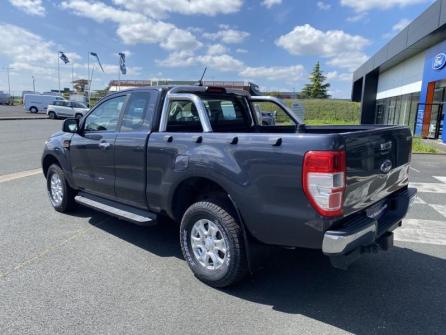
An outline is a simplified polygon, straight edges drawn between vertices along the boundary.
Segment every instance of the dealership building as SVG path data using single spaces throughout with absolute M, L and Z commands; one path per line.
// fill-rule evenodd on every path
M 443 107 L 446 99 L 446 0 L 437 0 L 426 10 L 365 63 L 354 72 L 353 77 L 352 100 L 361 102 L 361 124 L 386 124 L 405 125 L 411 128 L 413 133 L 425 138 L 438 139 L 446 143 L 446 133 L 443 129 L 445 115 Z

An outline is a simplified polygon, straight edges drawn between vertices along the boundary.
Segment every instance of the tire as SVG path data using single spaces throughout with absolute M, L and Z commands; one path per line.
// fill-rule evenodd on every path
M 47 189 L 49 198 L 52 205 L 55 210 L 62 213 L 71 211 L 77 207 L 77 205 L 74 199 L 76 192 L 68 185 L 63 171 L 58 165 L 54 164 L 49 167 L 47 174 Z
M 48 117 L 51 119 L 56 119 L 57 118 L 55 112 L 51 111 L 49 112 L 48 113 Z
M 75 115 L 76 120 L 77 119 L 81 119 L 83 116 L 83 114 L 78 113 L 76 114 Z
M 28 110 L 32 113 L 38 113 L 38 109 L 36 107 L 32 107 Z
M 217 200 L 207 200 L 194 203 L 188 208 L 182 218 L 180 229 L 180 242 L 183 255 L 193 273 L 198 279 L 212 287 L 227 287 L 241 280 L 247 273 L 247 261 L 246 257 L 242 230 L 235 216 L 232 212 L 231 207 Z M 203 233 L 207 231 L 209 235 Z M 218 232 L 214 229 L 217 228 Z

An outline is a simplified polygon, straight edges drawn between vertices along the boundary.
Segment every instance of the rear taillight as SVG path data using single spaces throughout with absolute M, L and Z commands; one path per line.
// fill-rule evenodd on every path
M 345 189 L 346 157 L 345 151 L 309 151 L 304 155 L 303 172 L 303 189 L 305 194 L 314 208 L 320 215 L 330 217 L 340 216 L 344 213 L 342 208 Z

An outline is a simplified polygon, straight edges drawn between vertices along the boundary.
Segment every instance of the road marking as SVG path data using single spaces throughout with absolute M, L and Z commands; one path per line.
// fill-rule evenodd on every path
M 87 227 L 83 229 L 79 230 L 66 239 L 60 242 L 50 246 L 42 251 L 36 255 L 29 258 L 13 267 L 11 270 L 4 272 L 0 272 L 0 279 L 3 279 L 12 273 L 18 271 L 27 266 L 39 260 L 47 255 L 53 251 L 62 247 L 67 244 L 71 241 L 84 235 L 95 227 L 98 227 L 110 220 L 109 216 L 98 223 Z
M 22 178 L 35 175 L 42 173 L 42 169 L 40 168 L 37 169 L 29 170 L 0 176 L 0 183 L 11 181 L 13 180 Z
M 420 173 L 420 171 L 412 167 L 409 168 L 418 173 Z
M 446 245 L 446 223 L 442 221 L 427 220 L 411 219 L 404 219 L 402 227 L 394 231 L 394 236 L 396 241 L 419 243 L 427 244 L 440 245 Z
M 446 184 L 440 183 L 423 183 L 411 182 L 409 186 L 417 188 L 418 192 L 421 193 L 446 193 Z
M 446 184 L 446 177 L 442 176 L 434 176 L 432 177 L 438 180 L 442 183 Z
M 415 204 L 428 204 L 422 199 L 421 199 L 419 195 L 418 195 L 415 200 L 414 203 Z

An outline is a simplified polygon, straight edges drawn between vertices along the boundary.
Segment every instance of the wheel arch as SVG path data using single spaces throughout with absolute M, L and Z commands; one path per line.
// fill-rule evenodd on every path
M 42 168 L 44 176 L 46 177 L 47 175 L 48 170 L 51 165 L 55 164 L 62 168 L 62 166 L 58 159 L 53 155 L 51 154 L 47 154 L 42 160 Z
M 169 214 L 174 220 L 180 221 L 182 216 L 188 207 L 199 200 L 204 200 L 219 196 L 224 198 L 230 201 L 233 210 L 236 211 L 236 205 L 230 196 L 229 192 L 222 186 L 218 183 L 206 177 L 194 176 L 190 176 L 177 184 L 170 198 L 170 203 Z

